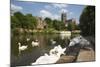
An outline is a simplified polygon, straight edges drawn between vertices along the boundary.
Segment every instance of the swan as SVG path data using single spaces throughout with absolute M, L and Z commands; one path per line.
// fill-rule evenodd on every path
M 58 48 L 58 46 L 55 46 L 54 48 L 49 51 L 49 53 L 50 55 L 55 54 Z
M 58 46 L 56 46 L 52 49 L 49 51 L 50 56 L 51 54 L 55 54 L 58 50 L 60 54 L 61 53 L 65 55 L 63 51 L 64 50 L 66 50 L 66 48 L 63 49 L 59 44 Z
M 21 52 L 22 51 L 26 50 L 28 46 L 21 46 L 21 43 L 18 43 L 19 47 L 18 46 L 19 51 L 19 55 Z
M 32 45 L 33 47 L 38 46 L 39 46 L 39 43 L 37 39 L 36 41 L 32 41 Z
M 46 53 L 43 55 L 48 56 L 50 56 Z
M 36 62 L 32 63 L 32 65 L 36 65 L 36 64 L 52 64 L 52 63 L 56 63 L 60 59 L 60 57 L 62 54 L 64 54 L 65 50 L 66 50 L 66 48 L 63 49 L 61 48 L 62 47 L 56 46 L 57 49 L 55 50 L 56 51 L 56 53 L 52 53 L 49 55 L 46 52 L 44 55 L 39 57 L 38 59 L 36 60 Z M 55 49 L 55 47 L 53 49 Z M 58 49 L 58 48 L 60 48 Z
M 56 44 L 56 41 L 52 39 L 50 40 L 52 44 L 52 45 Z
M 26 41 L 29 41 L 30 39 L 31 38 L 27 38 Z
M 49 54 L 51 55 L 52 54 L 56 54 L 57 52 L 58 50 L 60 54 L 61 53 L 65 55 L 66 54 L 62 51 L 67 49 L 65 47 L 64 49 L 59 45 L 57 46 L 54 47 L 54 48 L 50 50 Z
M 90 42 L 83 37 L 82 36 L 78 36 L 70 40 L 69 47 L 72 46 L 76 46 L 74 45 L 79 44 L 81 46 L 86 46 L 90 45 Z
M 70 42 L 68 46 L 69 48 L 69 52 L 71 50 L 71 52 L 75 54 L 72 54 L 75 56 L 75 60 L 74 58 L 73 62 L 76 61 L 79 56 L 80 52 L 80 49 L 84 49 L 82 48 L 87 47 L 91 45 L 91 43 L 83 37 L 82 36 L 78 36 L 70 40 Z M 87 48 L 90 50 L 92 48 Z M 70 48 L 71 48 L 72 49 L 70 49 Z
M 36 61 L 35 63 L 32 63 L 32 65 L 41 64 L 48 64 L 55 63 L 59 60 L 60 56 L 54 55 L 49 55 L 51 56 L 47 55 L 43 55 L 45 56 L 40 56 Z

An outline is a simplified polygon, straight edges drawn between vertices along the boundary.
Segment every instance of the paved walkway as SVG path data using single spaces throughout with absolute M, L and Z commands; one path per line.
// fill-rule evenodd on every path
M 95 61 L 95 52 L 91 49 L 89 50 L 80 50 L 80 52 L 76 61 L 78 62 L 85 61 Z
M 56 62 L 57 64 L 60 63 L 69 63 L 73 62 L 76 58 L 76 63 L 77 62 L 88 61 L 95 61 L 95 53 L 92 49 L 88 50 L 85 50 L 81 49 L 79 54 L 77 58 L 77 60 L 76 57 L 74 56 L 66 56 L 68 55 L 64 56 L 60 56 L 62 57 Z

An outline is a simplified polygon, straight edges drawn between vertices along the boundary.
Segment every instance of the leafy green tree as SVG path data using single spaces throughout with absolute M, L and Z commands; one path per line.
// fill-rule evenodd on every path
M 79 25 L 78 23 L 76 26 L 75 24 L 75 28 L 76 30 L 80 30 Z
M 47 23 L 48 27 L 48 28 L 52 28 L 53 27 L 53 23 L 51 19 L 47 17 L 43 20 Z
M 11 27 L 12 29 L 18 27 L 19 27 L 20 24 L 18 19 L 14 16 L 11 16 Z
M 53 25 L 54 29 L 58 30 L 58 21 L 57 20 L 53 20 Z
M 68 24 L 67 30 L 68 29 L 70 31 L 77 30 L 77 27 L 76 23 L 72 22 L 71 22 L 69 23 Z
M 72 27 L 71 23 L 68 23 L 67 29 L 70 31 L 72 31 Z
M 37 25 L 37 19 L 33 16 L 31 15 L 33 14 L 27 14 L 26 16 L 28 24 L 28 28 L 31 29 L 35 29 Z
M 65 24 L 61 21 L 55 20 L 53 20 L 53 28 L 57 30 L 66 30 Z
M 14 14 L 14 15 L 18 20 L 20 24 L 19 27 L 24 28 L 28 28 L 28 23 L 26 18 L 21 12 L 17 12 L 15 13 Z
M 80 17 L 80 21 L 79 19 L 80 23 L 79 25 L 82 32 L 81 34 L 85 36 L 87 36 L 91 35 L 95 36 L 95 6 L 86 6 L 83 11 Z

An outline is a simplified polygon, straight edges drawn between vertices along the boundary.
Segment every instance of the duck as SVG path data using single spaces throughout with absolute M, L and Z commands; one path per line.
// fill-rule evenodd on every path
M 19 44 L 18 50 L 19 48 L 19 53 L 20 55 L 21 51 L 23 51 L 27 49 L 29 47 L 27 46 L 21 46 L 21 43 L 19 41 L 18 46 Z
M 37 39 L 36 41 L 32 41 L 32 45 L 33 47 L 38 46 L 39 46 L 39 43 Z
M 67 48 L 60 49 L 62 51 L 58 51 L 60 50 L 58 49 L 54 50 L 57 52 L 55 53 L 51 53 L 50 55 L 46 53 L 42 56 L 41 56 L 33 63 L 30 65 L 43 64 L 51 64 L 55 63 L 59 60 L 61 55 L 64 54 L 64 53 L 66 49 Z M 56 48 L 59 48 L 57 45 Z M 52 48 L 55 49 L 55 48 L 56 47 Z

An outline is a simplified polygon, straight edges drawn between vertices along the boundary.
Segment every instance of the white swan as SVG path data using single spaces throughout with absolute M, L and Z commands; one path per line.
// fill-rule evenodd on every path
M 81 46 L 85 46 L 90 45 L 90 42 L 81 36 L 77 36 L 79 37 L 76 37 L 71 40 L 70 39 L 69 47 L 72 46 L 77 45 L 75 44 L 79 44 Z
M 19 47 L 18 46 L 19 52 L 20 55 L 21 51 L 26 50 L 28 46 L 21 46 L 21 43 L 18 43 Z
M 63 49 L 58 46 L 56 46 L 57 49 L 55 50 L 56 51 L 56 53 L 52 53 L 49 55 L 45 53 L 44 56 L 41 56 L 36 60 L 36 62 L 32 63 L 32 65 L 35 65 L 35 64 L 52 64 L 52 63 L 56 63 L 60 59 L 60 56 L 61 54 L 64 54 L 64 51 L 66 50 L 66 48 Z M 53 48 L 54 50 L 55 48 Z M 59 48 L 59 49 L 58 49 Z
M 36 41 L 32 41 L 32 45 L 33 47 L 38 46 L 39 46 L 39 43 L 37 39 Z
M 31 39 L 29 38 L 25 39 L 28 41 Z
M 52 45 L 56 44 L 56 41 L 52 39 L 50 40 L 52 44 Z
M 60 51 L 58 52 L 64 54 L 63 50 L 66 50 L 66 48 L 63 49 L 59 44 L 58 46 L 56 46 L 52 49 L 49 51 L 50 56 L 52 54 L 54 54 L 58 51 Z

